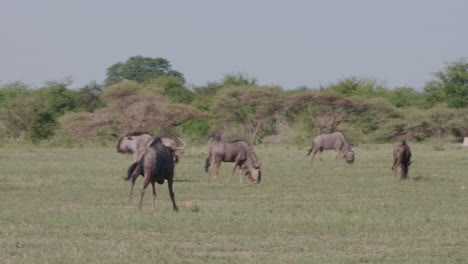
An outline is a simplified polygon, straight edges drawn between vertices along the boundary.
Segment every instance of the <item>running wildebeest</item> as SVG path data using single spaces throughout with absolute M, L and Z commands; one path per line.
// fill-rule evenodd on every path
M 155 210 L 156 191 L 155 186 L 155 182 L 162 185 L 167 180 L 169 192 L 172 202 L 174 211 L 178 211 L 173 190 L 174 160 L 174 153 L 172 149 L 165 146 L 160 137 L 155 137 L 151 144 L 144 151 L 136 166 L 132 165 L 128 171 L 128 174 L 126 180 L 132 178 L 132 182 L 129 197 L 129 202 L 131 199 L 135 180 L 140 174 L 144 174 L 144 181 L 138 206 L 140 210 L 142 206 L 142 202 L 145 190 L 151 182 L 152 188 L 152 209 Z
M 411 163 L 410 158 L 411 160 L 411 152 L 409 146 L 407 145 L 405 140 L 403 140 L 402 143 L 398 147 L 394 149 L 393 153 L 394 159 L 394 163 L 392 167 L 393 173 L 394 171 L 393 179 L 396 180 L 396 176 L 398 167 L 400 166 L 401 168 L 401 175 L 400 180 L 404 180 L 408 178 L 408 175 L 409 167 Z
M 230 142 L 225 142 L 215 141 L 210 148 L 208 157 L 205 164 L 205 169 L 208 173 L 208 180 L 210 182 L 211 174 L 215 169 L 215 176 L 219 183 L 221 183 L 219 176 L 219 168 L 222 162 L 234 162 L 234 166 L 231 174 L 228 180 L 229 183 L 237 167 L 239 167 L 240 182 L 242 182 L 242 174 L 248 174 L 251 181 L 255 183 L 260 183 L 261 179 L 261 172 L 260 168 L 261 164 L 257 163 L 254 153 L 251 150 L 249 145 L 244 140 L 237 140 Z
M 336 153 L 336 159 L 338 159 L 340 151 L 341 151 L 346 159 L 346 163 L 352 164 L 354 161 L 354 153 L 345 138 L 342 132 L 335 132 L 330 134 L 323 134 L 318 136 L 314 138 L 312 146 L 309 151 L 307 155 L 308 156 L 313 152 L 311 160 L 312 162 L 317 152 L 320 151 L 320 158 L 322 161 L 322 154 L 323 150 L 335 149 Z

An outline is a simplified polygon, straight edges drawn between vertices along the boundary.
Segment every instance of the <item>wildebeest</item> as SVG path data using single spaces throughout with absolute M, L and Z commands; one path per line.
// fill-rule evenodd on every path
M 165 146 L 160 137 L 155 137 L 150 145 L 146 148 L 144 150 L 141 157 L 138 161 L 136 166 L 130 166 L 126 180 L 132 179 L 132 182 L 129 197 L 129 201 L 131 200 L 134 184 L 136 179 L 140 174 L 144 174 L 144 181 L 141 193 L 140 200 L 138 204 L 138 208 L 141 209 L 144 192 L 150 182 L 152 186 L 152 207 L 154 212 L 155 206 L 156 195 L 155 182 L 162 185 L 167 180 L 169 192 L 173 205 L 173 210 L 178 211 L 173 190 L 174 160 L 174 153 L 172 149 Z
M 405 143 L 407 142 L 403 140 L 401 144 L 402 145 L 400 145 L 394 149 L 393 153 L 394 159 L 394 163 L 392 167 L 393 173 L 394 171 L 393 179 L 396 180 L 396 176 L 398 167 L 400 166 L 401 168 L 401 175 L 400 180 L 404 180 L 408 178 L 408 175 L 409 167 L 411 163 L 410 158 L 411 160 L 411 152 L 409 146 Z
M 237 167 L 239 167 L 240 182 L 242 182 L 242 175 L 245 169 L 248 171 L 244 172 L 248 175 L 250 180 L 255 183 L 260 183 L 261 179 L 261 174 L 260 163 L 257 163 L 255 156 L 250 147 L 244 140 L 236 140 L 231 142 L 225 142 L 217 141 L 213 142 L 209 150 L 209 154 L 205 164 L 205 169 L 208 173 L 208 180 L 210 182 L 211 174 L 215 169 L 215 176 L 219 183 L 221 183 L 219 176 L 219 168 L 222 162 L 234 162 L 234 166 L 228 181 L 230 181 Z
M 354 161 L 354 153 L 345 138 L 342 132 L 335 132 L 330 134 L 323 134 L 318 136 L 314 138 L 312 145 L 307 155 L 308 156 L 313 151 L 311 160 L 312 162 L 317 152 L 320 151 L 320 158 L 322 161 L 322 154 L 323 150 L 335 149 L 336 153 L 336 159 L 338 159 L 340 151 L 341 151 L 346 159 L 346 163 L 352 164 Z
M 152 143 L 154 137 L 148 133 L 144 132 L 131 132 L 133 133 L 128 133 L 120 137 L 117 146 L 117 152 L 122 153 L 129 153 L 133 155 L 133 163 L 137 162 L 142 151 Z M 170 148 L 175 152 L 175 158 L 177 163 L 178 157 L 185 148 L 186 146 L 185 142 L 181 138 L 177 138 L 184 144 L 180 147 L 176 146 L 176 143 L 172 138 L 163 137 L 159 139 L 161 139 L 164 145 Z

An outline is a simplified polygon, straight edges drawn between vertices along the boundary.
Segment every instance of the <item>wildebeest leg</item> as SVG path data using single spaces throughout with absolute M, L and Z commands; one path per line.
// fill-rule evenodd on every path
M 174 211 L 178 211 L 178 208 L 175 201 L 175 195 L 173 191 L 173 179 L 171 178 L 167 180 L 168 182 L 168 186 L 169 192 L 173 205 L 173 209 Z
M 239 166 L 238 162 L 236 160 L 234 163 L 234 167 L 233 167 L 230 177 L 228 179 L 227 183 L 230 183 L 231 179 L 235 172 L 237 166 Z
M 319 157 L 322 162 L 323 160 L 323 151 L 321 148 L 319 151 Z
M 319 150 L 317 149 L 315 149 L 312 154 L 311 161 L 312 162 L 315 156 Z
M 138 177 L 138 175 L 134 176 L 136 175 L 134 175 L 131 180 L 130 192 L 127 200 L 127 204 L 131 204 L 130 203 L 132 199 L 133 190 L 135 182 Z
M 243 182 L 243 180 L 242 180 L 245 169 L 245 168 L 244 166 L 240 166 L 239 173 L 239 177 L 241 185 Z
M 394 165 L 393 168 L 394 173 L 393 178 L 395 180 L 396 180 L 396 176 L 398 168 L 399 165 L 400 167 L 400 162 L 401 161 L 397 160 Z
M 215 166 L 215 162 L 212 162 L 209 167 L 208 170 L 208 182 L 210 182 L 211 175 Z
M 339 149 L 336 149 L 336 155 L 335 160 L 338 160 L 339 159 L 340 151 Z
M 138 206 L 138 209 L 141 209 L 142 207 L 142 202 L 145 190 L 149 184 L 150 182 L 150 178 L 151 176 L 149 174 L 145 173 L 144 181 L 143 186 L 141 190 L 141 194 L 140 199 Z
M 216 162 L 215 165 L 214 170 L 215 176 L 219 184 L 220 183 L 221 185 L 221 181 L 219 177 L 219 167 L 220 169 L 221 162 Z
M 155 182 L 153 181 L 151 181 L 152 189 L 152 210 L 154 213 L 155 209 L 156 195 L 156 193 Z
M 401 175 L 400 180 L 406 180 L 407 178 L 408 167 L 406 161 L 403 161 L 400 166 L 401 166 Z

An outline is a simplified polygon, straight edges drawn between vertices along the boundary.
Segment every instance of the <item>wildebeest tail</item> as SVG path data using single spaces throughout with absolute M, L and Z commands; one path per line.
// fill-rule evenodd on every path
M 132 175 L 135 169 L 138 165 L 138 162 L 133 162 L 135 163 L 132 163 L 127 172 L 127 177 L 123 179 L 127 180 L 130 180 L 132 177 Z
M 309 153 L 305 156 L 309 156 L 313 150 L 314 146 L 313 142 L 312 145 L 312 146 L 308 152 Z
M 208 172 L 208 170 L 211 164 L 211 155 L 209 155 L 206 160 L 205 165 L 205 171 Z

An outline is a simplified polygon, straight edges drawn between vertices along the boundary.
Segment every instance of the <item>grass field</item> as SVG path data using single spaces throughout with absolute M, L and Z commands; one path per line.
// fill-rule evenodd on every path
M 116 153 L 114 147 L 65 149 L 24 146 L 3 146 L 0 151 L 0 263 L 139 263 L 425 263 L 468 263 L 468 149 L 449 145 L 436 151 L 433 145 L 412 144 L 413 160 L 408 181 L 392 181 L 392 145 L 361 145 L 355 148 L 357 161 L 351 166 L 342 161 L 335 161 L 333 152 L 325 153 L 325 161 L 315 160 L 313 166 L 306 157 L 306 148 L 282 146 L 256 146 L 255 150 L 262 163 L 262 182 L 257 185 L 248 183 L 240 184 L 237 177 L 229 184 L 208 183 L 203 167 L 207 148 L 189 148 L 175 169 L 178 179 L 174 186 L 179 213 L 173 212 L 166 185 L 157 186 L 158 193 L 156 211 L 152 214 L 150 190 L 146 193 L 141 212 L 135 208 L 142 180 L 138 179 L 132 206 L 125 205 L 130 183 L 122 179 L 131 160 L 130 156 Z M 222 164 L 220 175 L 224 183 L 233 164 Z

